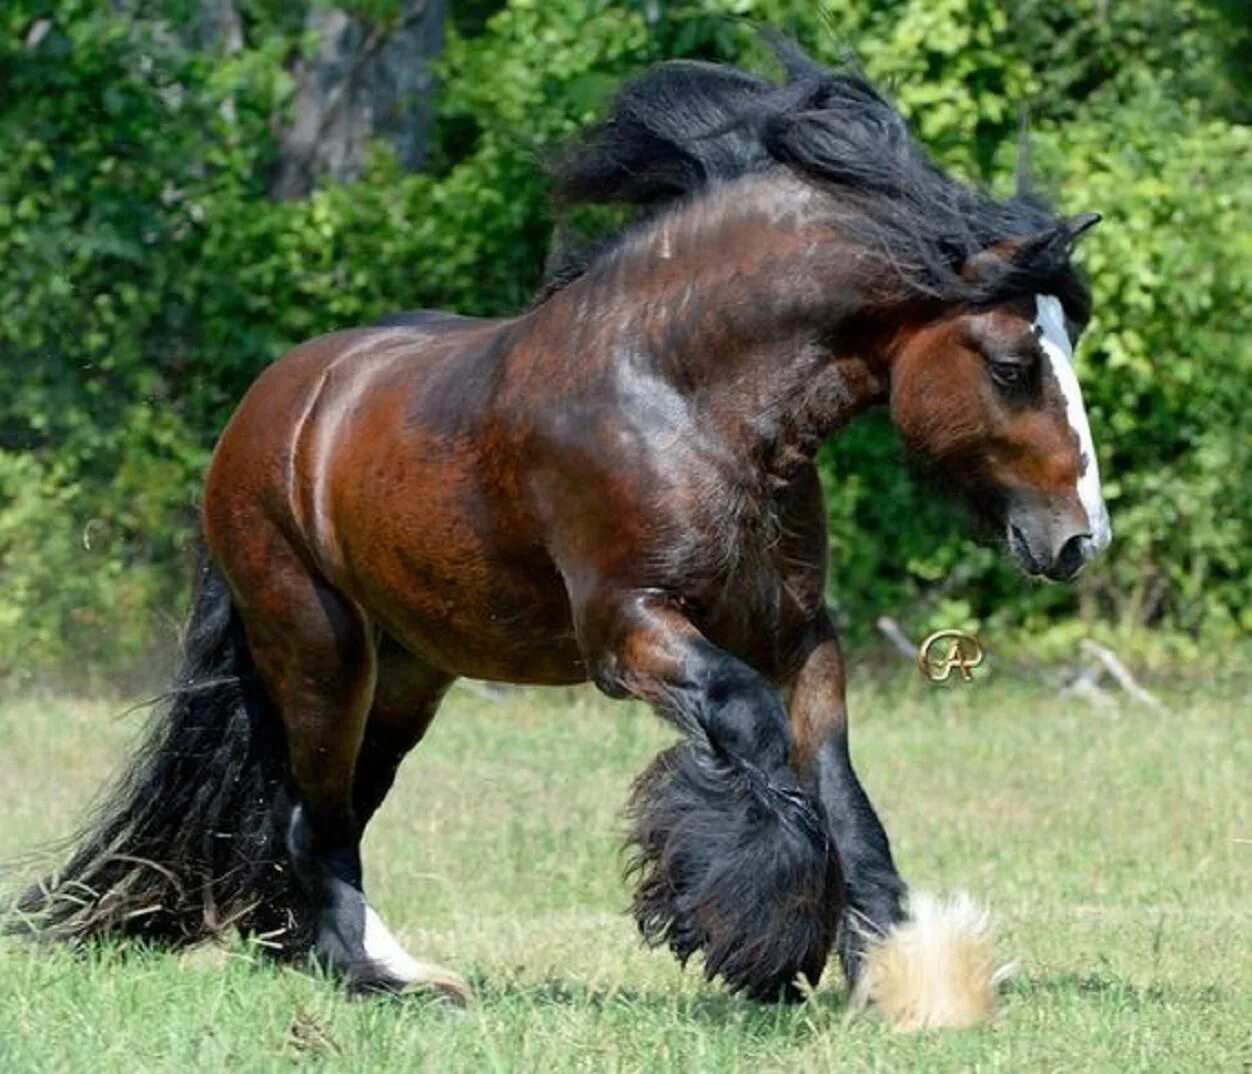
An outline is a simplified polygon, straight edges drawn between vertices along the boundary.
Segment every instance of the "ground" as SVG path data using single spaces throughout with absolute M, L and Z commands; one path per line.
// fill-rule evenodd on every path
M 899 865 L 914 886 L 968 889 L 997 912 L 1003 952 L 1021 963 L 994 1026 L 960 1033 L 893 1036 L 872 1018 L 847 1019 L 842 983 L 833 973 L 806 1006 L 773 1009 L 730 998 L 665 953 L 643 950 L 624 908 L 630 895 L 620 876 L 620 811 L 630 779 L 671 736 L 647 711 L 580 691 L 513 691 L 500 698 L 458 686 L 426 742 L 410 760 L 366 844 L 369 884 L 382 915 L 414 953 L 459 968 L 477 988 L 478 1004 L 458 1017 L 417 1001 L 348 1001 L 327 980 L 267 964 L 241 945 L 177 955 L 112 948 L 82 956 L 0 940 L 0 1070 L 25 1072 L 482 1071 L 709 1071 L 1191 1071 L 1252 1071 L 1252 748 L 1246 687 L 1198 688 L 1167 696 L 1172 716 L 1125 704 L 1107 711 L 992 677 L 971 686 L 928 687 L 903 666 L 853 692 L 855 758 L 892 836 Z M 118 703 L 30 697 L 0 702 L 0 859 L 67 831 L 135 731 L 137 716 L 118 717 Z

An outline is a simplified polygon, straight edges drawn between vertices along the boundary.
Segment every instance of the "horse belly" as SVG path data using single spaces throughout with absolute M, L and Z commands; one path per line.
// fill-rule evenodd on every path
M 499 681 L 542 684 L 565 684 L 583 681 L 587 675 L 575 638 L 567 596 L 561 577 L 543 549 L 520 526 L 508 524 L 505 514 L 490 503 L 468 461 L 446 456 L 435 464 L 406 468 L 402 494 L 388 495 L 359 479 L 337 505 L 341 586 L 407 650 L 450 674 Z
M 408 589 L 402 600 L 390 595 L 370 602 L 370 610 L 384 627 L 404 648 L 448 674 L 492 681 L 542 685 L 566 685 L 586 681 L 586 670 L 574 633 L 563 591 L 559 595 L 538 591 L 532 585 L 499 577 L 489 589 L 481 589 L 461 578 L 446 585 L 430 585 L 430 575 L 423 575 L 422 584 Z

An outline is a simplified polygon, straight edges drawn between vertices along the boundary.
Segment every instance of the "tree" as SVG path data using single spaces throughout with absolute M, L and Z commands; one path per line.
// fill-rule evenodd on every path
M 360 178 L 371 141 L 381 138 L 389 145 L 402 168 L 418 169 L 427 162 L 435 109 L 434 60 L 442 49 L 447 0 L 405 0 L 391 18 L 382 22 L 344 8 L 313 5 L 306 14 L 306 37 L 317 44 L 298 66 L 292 118 L 282 135 L 277 173 L 270 192 L 281 199 L 306 195 L 319 180 L 348 181 Z
M 859 422 L 823 455 L 832 542 L 832 597 L 854 631 L 885 610 L 907 619 L 1069 630 L 1067 613 L 1209 640 L 1252 630 L 1252 500 L 1252 435 L 1243 389 L 1252 378 L 1252 141 L 1249 134 L 1248 23 L 1232 16 L 1236 0 L 1002 5 L 989 0 L 708 0 L 696 5 L 649 0 L 480 0 L 444 7 L 444 0 L 360 0 L 335 6 L 227 0 L 60 0 L 54 5 L 12 0 L 0 10 L 0 667 L 132 660 L 180 601 L 200 474 L 217 431 L 262 366 L 298 340 L 400 308 L 438 306 L 473 313 L 509 313 L 526 304 L 538 283 L 553 223 L 542 176 L 542 156 L 592 116 L 623 77 L 666 55 L 770 63 L 745 16 L 782 26 L 828 62 L 854 47 L 869 73 L 888 87 L 943 164 L 993 186 L 1011 182 L 1021 111 L 1029 113 L 1040 181 L 1068 210 L 1101 209 L 1107 220 L 1081 251 L 1097 292 L 1097 315 L 1079 359 L 1117 534 L 1112 554 L 1072 591 L 1021 585 L 992 551 L 971 546 L 962 523 L 911 485 L 888 425 L 878 418 Z

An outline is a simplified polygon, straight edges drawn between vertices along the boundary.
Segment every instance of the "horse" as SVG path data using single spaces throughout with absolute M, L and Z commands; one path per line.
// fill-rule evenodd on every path
M 886 406 L 909 454 L 944 474 L 1026 574 L 1068 580 L 1111 539 L 1096 455 L 1071 357 L 1092 305 L 1071 252 L 1099 214 L 1059 215 L 1026 183 L 1003 198 L 944 172 L 917 143 L 895 106 L 854 68 L 829 69 L 780 39 L 781 79 L 702 61 L 665 61 L 621 87 L 603 115 L 551 163 L 553 195 L 562 210 L 617 203 L 635 217 L 605 242 L 555 257 L 545 290 L 518 316 L 488 319 L 417 310 L 299 344 L 260 374 L 219 437 L 202 489 L 203 559 L 175 686 L 137 758 L 61 870 L 25 892 L 17 917 L 38 935 L 77 942 L 108 935 L 187 945 L 234 926 L 281 957 L 314 959 L 358 993 L 430 990 L 454 1003 L 471 997 L 463 979 L 404 951 L 365 898 L 361 835 L 456 678 L 545 685 L 591 682 L 609 698 L 641 698 L 681 733 L 634 784 L 628 808 L 635 916 L 645 941 L 703 961 L 705 975 L 754 1000 L 799 1000 L 835 953 L 852 990 L 902 1024 L 961 1024 L 978 1016 L 995 967 L 957 983 L 950 951 L 975 941 L 983 922 L 970 905 L 908 896 L 885 831 L 851 763 L 841 643 L 826 606 L 827 536 L 815 456 L 821 444 L 868 407 Z

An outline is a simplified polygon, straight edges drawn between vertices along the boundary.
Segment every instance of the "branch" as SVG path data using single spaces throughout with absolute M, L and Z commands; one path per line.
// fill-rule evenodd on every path
M 884 615 L 876 619 L 876 626 L 879 631 L 905 659 L 913 662 L 917 660 L 917 649 L 896 621 L 891 617 Z
M 1138 702 L 1161 713 L 1166 713 L 1170 711 L 1166 705 L 1139 684 L 1127 668 L 1111 650 L 1089 639 L 1083 639 L 1080 643 L 1080 647 L 1084 654 L 1093 659 L 1116 681 L 1122 689 Z
M 1062 697 L 1080 697 L 1095 708 L 1107 709 L 1115 705 L 1112 697 L 1098 685 L 1101 672 L 1099 666 L 1089 665 L 1082 668 L 1074 679 L 1060 691 Z

